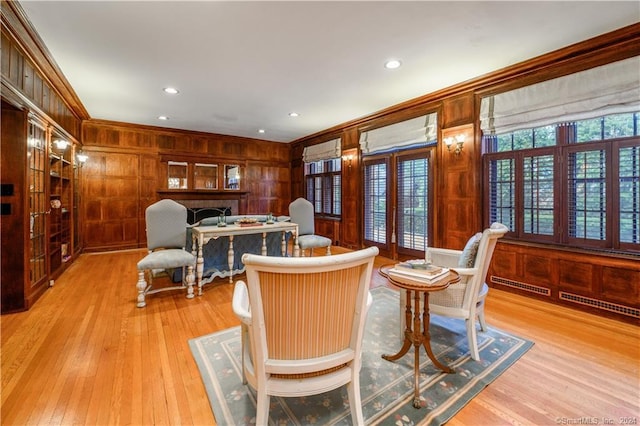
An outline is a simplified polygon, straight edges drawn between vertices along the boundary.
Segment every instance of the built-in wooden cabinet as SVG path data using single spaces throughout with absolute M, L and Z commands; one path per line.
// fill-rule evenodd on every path
M 62 264 L 71 259 L 73 253 L 72 234 L 74 191 L 73 154 L 74 148 L 64 136 L 52 132 L 48 157 L 49 162 L 49 254 L 51 275 L 56 276 Z
M 29 309 L 47 288 L 64 270 L 80 249 L 79 236 L 75 236 L 74 225 L 79 215 L 78 182 L 77 167 L 74 160 L 74 140 L 37 116 L 3 101 L 2 106 L 2 159 L 1 172 L 2 196 L 2 268 L 1 272 L 2 288 L 1 313 Z

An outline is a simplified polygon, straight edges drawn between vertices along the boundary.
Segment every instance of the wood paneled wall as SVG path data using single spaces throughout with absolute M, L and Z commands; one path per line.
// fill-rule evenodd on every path
M 83 123 L 82 136 L 85 151 L 90 157 L 82 169 L 84 185 L 83 232 L 85 249 L 91 251 L 143 247 L 146 241 L 144 219 L 145 208 L 160 198 L 158 191 L 166 190 L 166 160 L 174 157 L 176 161 L 209 162 L 214 164 L 233 163 L 242 164 L 243 170 L 241 189 L 247 201 L 239 204 L 244 210 L 239 214 L 266 213 L 271 212 L 276 215 L 287 214 L 291 195 L 290 145 L 254 139 L 135 125 L 97 120 L 88 120 Z M 214 192 L 193 191 L 188 194 L 191 199 L 216 199 Z
M 358 141 L 361 132 L 415 117 L 418 111 L 438 113 L 440 134 L 438 140 L 442 141 L 447 134 L 463 131 L 468 135 L 462 153 L 456 156 L 440 143 L 437 147 L 434 163 L 434 238 L 430 245 L 461 250 L 469 237 L 489 225 L 483 200 L 481 132 L 479 128 L 479 104 L 482 96 L 509 90 L 634 56 L 640 55 L 640 24 L 635 24 L 624 28 L 459 84 L 388 108 L 351 122 L 345 123 L 293 142 L 292 151 L 292 192 L 294 197 L 304 195 L 303 171 L 301 159 L 303 148 L 341 135 L 343 152 L 359 154 Z M 637 285 L 640 280 L 638 259 L 621 259 L 619 255 L 582 252 L 521 244 L 515 250 L 512 243 L 498 243 L 494 259 L 500 267 L 495 267 L 489 278 L 494 274 L 496 278 L 491 284 L 509 290 L 544 298 L 559 303 L 628 321 L 639 322 L 640 303 Z M 362 211 L 360 207 L 362 190 L 362 174 L 360 158 L 357 154 L 351 169 L 343 170 L 343 214 L 340 222 L 334 222 L 332 227 L 322 221 L 316 225 L 316 231 L 333 238 L 337 235 L 341 236 L 340 244 L 352 248 L 362 248 Z M 517 284 L 512 285 L 508 283 L 528 283 L 534 286 L 549 287 L 549 296 L 540 296 Z
M 45 46 L 40 45 L 40 37 L 33 33 L 31 26 L 25 25 L 25 18 L 20 8 L 16 3 L 2 0 L 1 4 L 2 24 L 0 68 L 3 80 L 2 95 L 5 99 L 10 100 L 18 107 L 26 107 L 31 110 L 37 110 L 40 116 L 68 133 L 78 140 L 80 135 L 81 120 L 89 116 L 71 87 L 55 64 L 54 60 L 48 60 L 48 51 Z M 31 58 L 42 58 L 46 58 L 35 65 Z

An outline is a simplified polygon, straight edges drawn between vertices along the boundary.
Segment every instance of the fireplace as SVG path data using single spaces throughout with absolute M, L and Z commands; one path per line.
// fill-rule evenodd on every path
M 193 224 L 200 221 L 205 218 L 223 216 L 230 216 L 232 211 L 231 207 L 187 207 L 187 220 L 188 224 Z
M 203 191 L 195 190 L 191 191 L 187 190 L 159 190 L 158 194 L 160 198 L 167 198 L 172 199 L 188 208 L 188 222 L 192 224 L 205 218 L 210 217 L 215 217 L 221 215 L 238 215 L 245 214 L 246 208 L 246 200 L 247 192 L 237 191 Z

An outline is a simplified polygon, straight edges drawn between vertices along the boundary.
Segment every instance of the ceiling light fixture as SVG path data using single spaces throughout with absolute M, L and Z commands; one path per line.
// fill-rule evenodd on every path
M 259 128 L 258 133 L 263 134 L 265 133 L 265 130 L 264 129 L 260 129 Z
M 164 91 L 165 92 L 169 94 L 178 94 L 179 92 L 178 90 L 172 87 L 167 87 L 163 89 Z
M 388 69 L 396 69 L 400 67 L 401 65 L 401 61 L 399 60 L 393 59 L 388 61 L 387 61 L 384 66 Z
M 161 120 L 169 120 L 169 117 L 165 116 L 158 116 L 158 119 Z
M 300 115 L 296 112 L 290 112 L 289 115 L 291 117 L 297 117 Z

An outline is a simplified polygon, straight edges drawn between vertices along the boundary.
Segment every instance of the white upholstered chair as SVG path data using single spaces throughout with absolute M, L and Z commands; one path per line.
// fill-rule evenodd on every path
M 425 257 L 435 265 L 453 269 L 460 274 L 460 282 L 449 286 L 446 290 L 430 293 L 429 300 L 429 312 L 433 314 L 465 320 L 471 358 L 475 360 L 480 360 L 477 339 L 475 322 L 478 317 L 481 330 L 486 330 L 486 322 L 484 312 L 484 304 L 489 288 L 485 281 L 496 243 L 509 229 L 504 225 L 499 223 L 493 223 L 489 228 L 471 237 L 462 251 L 458 250 L 435 248 L 428 248 Z M 401 331 L 404 336 L 405 321 L 404 323 L 405 292 L 402 291 L 400 305 L 401 311 Z
M 306 249 L 310 249 L 310 254 L 313 255 L 313 249 L 326 247 L 326 254 L 330 256 L 330 252 L 332 242 L 329 238 L 315 234 L 314 211 L 312 203 L 304 198 L 298 198 L 289 204 L 289 215 L 292 222 L 298 224 L 298 244 L 301 251 L 301 255 L 304 256 Z
M 138 292 L 137 301 L 137 307 L 146 307 L 145 295 L 156 293 L 160 291 L 180 289 L 187 289 L 187 298 L 194 298 L 193 285 L 195 280 L 194 269 L 196 262 L 196 257 L 189 252 L 185 251 L 187 219 L 187 208 L 173 200 L 163 199 L 149 206 L 145 212 L 147 242 L 148 254 L 137 263 L 138 279 L 136 286 Z M 164 287 L 153 289 L 152 282 L 154 275 L 172 268 L 183 268 L 181 285 Z
M 234 312 L 241 320 L 242 344 L 243 383 L 249 383 L 257 392 L 257 425 L 268 425 L 270 396 L 293 397 L 318 394 L 346 385 L 353 424 L 364 425 L 361 402 L 359 380 L 362 342 L 367 311 L 371 301 L 369 289 L 374 259 L 378 252 L 376 246 L 366 249 L 332 256 L 310 257 L 272 257 L 249 254 L 243 255 L 247 281 L 238 281 L 235 286 L 232 305 Z

